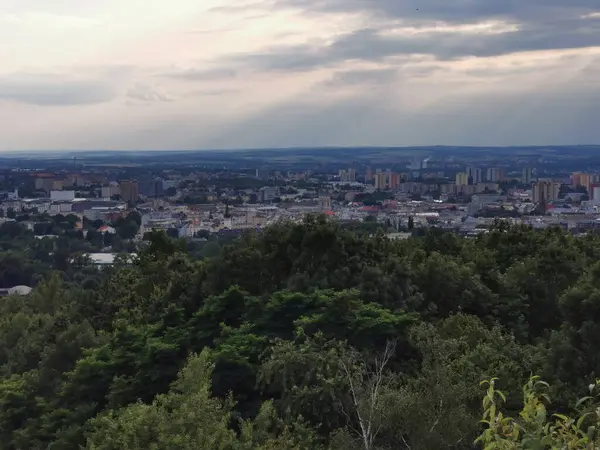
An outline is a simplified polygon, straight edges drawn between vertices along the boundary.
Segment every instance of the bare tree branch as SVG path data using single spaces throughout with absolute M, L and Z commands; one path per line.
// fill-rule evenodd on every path
M 436 419 L 431 427 L 429 431 L 429 433 L 432 433 L 437 425 L 438 425 L 440 420 L 442 416 L 442 411 L 443 401 L 444 400 L 440 399 L 439 408 L 438 414 Z
M 407 442 L 403 435 L 401 435 L 401 438 L 407 450 L 411 450 L 411 448 L 409 444 Z
M 382 428 L 381 395 L 381 389 L 386 377 L 386 367 L 396 350 L 396 341 L 387 341 L 384 352 L 374 358 L 372 369 L 368 364 L 361 362 L 357 368 L 350 368 L 347 361 L 341 361 L 341 366 L 348 380 L 353 405 L 360 429 L 360 434 L 365 450 L 372 450 L 377 436 Z M 344 413 L 351 423 L 350 417 L 344 409 Z
M 361 432 L 353 426 L 352 422 L 353 422 L 352 418 L 350 416 L 346 411 L 345 407 L 344 406 L 344 402 L 338 399 L 338 401 L 340 405 L 341 411 L 346 418 L 348 422 L 348 425 L 352 432 L 359 436 L 361 435 Z

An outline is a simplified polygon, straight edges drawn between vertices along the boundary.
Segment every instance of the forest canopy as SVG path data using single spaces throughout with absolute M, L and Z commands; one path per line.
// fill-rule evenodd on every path
M 121 263 L 99 276 L 86 266 L 72 273 L 35 259 L 35 252 L 2 255 L 0 276 L 22 280 L 41 277 L 31 295 L 0 298 L 0 449 L 20 450 L 51 449 L 265 449 L 395 449 L 418 450 L 445 449 L 597 448 L 596 381 L 600 374 L 600 235 L 573 236 L 561 229 L 538 230 L 499 223 L 487 233 L 471 238 L 434 230 L 405 240 L 390 240 L 382 233 L 357 233 L 322 216 L 309 216 L 301 223 L 280 222 L 258 233 L 250 231 L 216 251 L 196 257 L 185 243 L 156 232 L 133 264 Z

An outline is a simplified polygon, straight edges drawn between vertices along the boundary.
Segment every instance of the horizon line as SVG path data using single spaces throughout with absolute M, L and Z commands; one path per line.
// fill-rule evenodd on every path
M 22 149 L 0 150 L 0 155 L 20 153 L 91 153 L 99 152 L 108 153 L 114 153 L 125 152 L 129 153 L 140 152 L 156 153 L 161 152 L 212 152 L 225 151 L 229 152 L 242 151 L 270 151 L 293 150 L 348 150 L 371 149 L 415 149 L 438 148 L 487 149 L 520 148 L 547 148 L 570 147 L 600 147 L 600 144 L 550 144 L 528 145 L 515 144 L 513 145 L 471 145 L 434 144 L 430 145 L 384 145 L 374 146 L 368 145 L 346 146 L 299 146 L 277 147 L 251 147 L 229 148 L 209 148 L 187 149 L 106 149 L 99 148 L 97 149 Z

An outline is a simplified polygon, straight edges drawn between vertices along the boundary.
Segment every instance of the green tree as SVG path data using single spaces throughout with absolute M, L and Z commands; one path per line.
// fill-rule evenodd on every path
M 136 235 L 139 229 L 139 227 L 135 221 L 129 220 L 118 226 L 116 230 L 119 236 L 123 239 L 133 239 Z
M 316 448 L 313 434 L 300 424 L 293 428 L 281 423 L 269 403 L 264 405 L 255 420 L 240 422 L 241 433 L 238 437 L 230 427 L 234 404 L 230 397 L 223 400 L 211 397 L 211 381 L 214 365 L 210 358 L 210 353 L 205 349 L 199 356 L 192 356 L 168 394 L 159 395 L 150 405 L 138 403 L 116 412 L 110 412 L 90 421 L 91 430 L 87 438 L 87 448 L 91 450 L 108 450 L 113 449 L 138 450 L 175 448 L 185 450 L 209 450 L 222 449 L 241 450 L 262 449 L 266 450 L 303 449 Z
M 204 258 L 209 258 L 216 257 L 220 254 L 221 250 L 221 248 L 217 242 L 211 241 L 213 242 L 208 242 L 203 246 L 201 252 L 200 250 L 200 255 Z
M 93 432 L 87 437 L 87 448 L 101 450 L 119 449 L 134 450 L 173 448 L 196 450 L 228 449 L 233 447 L 237 436 L 228 427 L 233 406 L 231 401 L 223 401 L 211 397 L 210 390 L 213 365 L 209 358 L 208 350 L 190 359 L 189 363 L 182 371 L 171 392 L 159 396 L 150 404 L 137 403 L 118 411 L 112 411 L 91 421 Z

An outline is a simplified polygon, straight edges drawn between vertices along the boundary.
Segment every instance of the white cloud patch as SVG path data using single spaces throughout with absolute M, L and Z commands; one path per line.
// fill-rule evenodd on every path
M 174 100 L 174 97 L 162 92 L 158 89 L 142 83 L 137 83 L 127 89 L 126 96 L 128 99 L 145 103 L 164 102 L 170 102 Z

